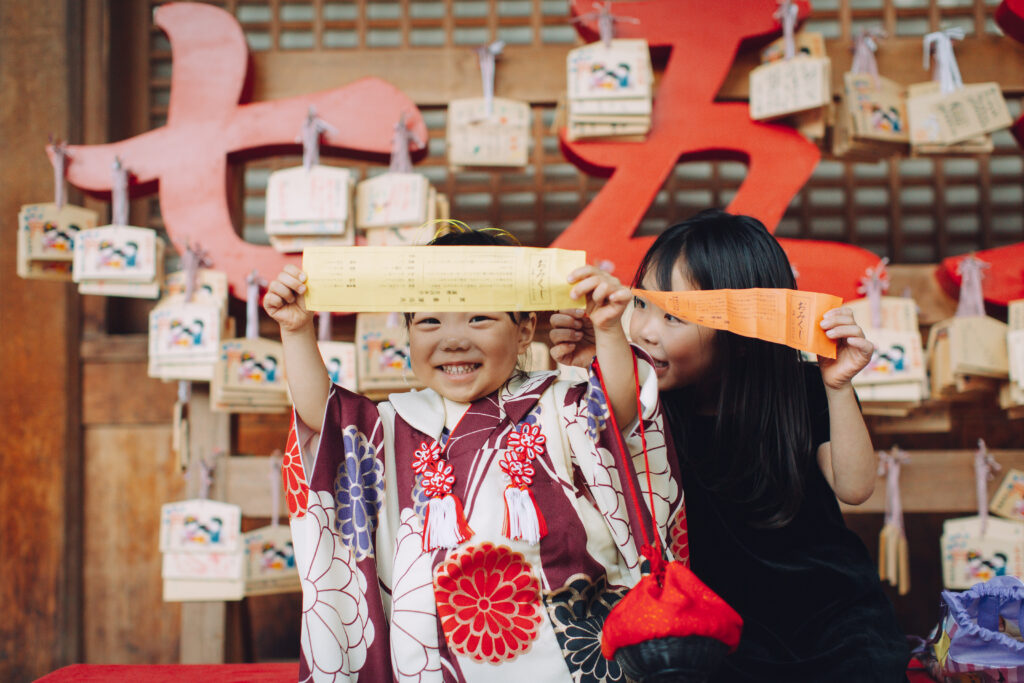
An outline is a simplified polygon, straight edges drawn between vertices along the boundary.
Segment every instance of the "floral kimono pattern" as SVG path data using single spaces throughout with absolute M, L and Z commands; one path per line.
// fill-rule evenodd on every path
M 444 428 L 444 400 L 431 390 L 395 394 L 379 405 L 334 385 L 331 391 L 321 433 L 317 435 L 295 418 L 285 460 L 284 478 L 303 593 L 300 680 L 318 682 L 356 681 L 531 681 L 625 681 L 617 666 L 600 657 L 600 628 L 611 607 L 639 580 L 641 529 L 651 529 L 649 504 L 652 498 L 663 547 L 685 560 L 685 511 L 670 442 L 664 430 L 654 373 L 641 352 L 639 366 L 640 394 L 650 473 L 646 474 L 638 420 L 625 431 L 626 456 L 611 431 L 608 406 L 595 375 L 579 385 L 556 381 L 556 373 L 537 373 L 515 378 L 498 391 L 473 403 L 450 436 Z M 456 477 L 453 492 L 461 500 L 473 535 L 453 549 L 423 550 L 423 521 L 427 497 L 411 464 L 420 443 L 445 442 L 446 457 Z M 530 490 L 549 528 L 538 544 L 512 540 L 503 536 L 504 492 L 509 480 L 500 465 L 511 433 L 524 424 L 536 425 L 545 439 L 543 452 L 536 457 Z M 642 501 L 640 513 L 632 502 L 627 476 Z

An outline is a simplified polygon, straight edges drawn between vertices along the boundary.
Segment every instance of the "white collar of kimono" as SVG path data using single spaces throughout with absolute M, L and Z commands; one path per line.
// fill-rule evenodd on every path
M 388 399 L 398 415 L 413 428 L 436 439 L 440 437 L 444 425 L 445 413 L 444 399 L 430 388 L 422 390 L 416 390 L 388 395 Z M 518 374 L 498 391 L 499 410 L 503 412 L 505 402 L 529 391 L 548 378 L 557 375 L 557 370 L 524 374 Z

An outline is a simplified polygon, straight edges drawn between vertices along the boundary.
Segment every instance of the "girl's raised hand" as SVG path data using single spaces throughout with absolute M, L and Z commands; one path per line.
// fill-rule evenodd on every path
M 837 357 L 832 359 L 818 355 L 818 360 L 825 386 L 832 389 L 841 389 L 848 386 L 853 377 L 870 362 L 875 346 L 865 338 L 863 331 L 856 323 L 851 309 L 844 307 L 829 310 L 824 314 L 821 326 L 827 336 L 837 341 Z
M 287 263 L 274 281 L 270 283 L 263 301 L 263 307 L 267 314 L 278 323 L 284 332 L 296 332 L 311 323 L 313 315 L 305 307 L 304 301 L 306 274 L 296 266 Z
M 564 309 L 552 314 L 550 318 L 551 329 L 549 335 L 552 344 L 551 355 L 556 362 L 566 365 L 587 368 L 596 354 L 596 350 L 593 327 L 591 323 L 585 316 L 585 312 L 580 309 Z
M 615 331 L 622 331 L 621 318 L 632 297 L 632 292 L 611 274 L 595 266 L 588 265 L 575 270 L 568 276 L 568 281 L 574 285 L 569 293 L 572 298 L 586 296 L 586 315 L 590 320 L 596 333 Z

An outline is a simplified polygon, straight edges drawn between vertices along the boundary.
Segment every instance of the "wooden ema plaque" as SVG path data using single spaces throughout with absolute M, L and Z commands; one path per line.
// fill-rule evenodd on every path
M 1024 298 L 1024 241 L 1011 245 L 974 252 L 976 257 L 991 264 L 982 283 L 984 298 L 988 302 L 1005 306 L 1012 300 Z M 1006 34 L 1024 44 L 1024 0 L 1003 0 L 995 12 L 996 21 Z M 937 274 L 939 281 L 950 293 L 955 294 L 962 282 L 957 270 L 965 255 L 943 259 Z M 1024 145 L 1024 117 L 1020 117 L 1012 126 L 1011 131 L 1019 144 Z

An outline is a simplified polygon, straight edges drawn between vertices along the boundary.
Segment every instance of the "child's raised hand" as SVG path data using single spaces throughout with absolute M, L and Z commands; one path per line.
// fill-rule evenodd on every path
M 624 286 L 619 280 L 609 273 L 595 266 L 588 265 L 575 270 L 568 276 L 568 281 L 574 284 L 569 295 L 574 298 L 586 296 L 586 313 L 590 320 L 596 333 L 621 330 L 621 318 L 627 306 L 632 299 L 632 294 L 629 288 Z
M 588 367 L 596 353 L 593 325 L 585 316 L 585 312 L 580 309 L 564 309 L 552 314 L 550 320 L 551 329 L 549 335 L 552 344 L 551 355 L 556 362 L 566 365 L 581 367 Z
M 870 362 L 875 346 L 865 338 L 863 331 L 856 323 L 851 309 L 844 307 L 829 310 L 824 314 L 821 326 L 827 336 L 837 341 L 837 357 L 832 359 L 818 355 L 818 359 L 824 383 L 828 388 L 841 389 L 848 386 L 853 377 Z
M 263 307 L 267 314 L 278 323 L 283 331 L 290 332 L 297 331 L 311 323 L 313 315 L 305 307 L 304 299 L 306 274 L 296 266 L 288 264 L 269 285 L 263 301 Z

